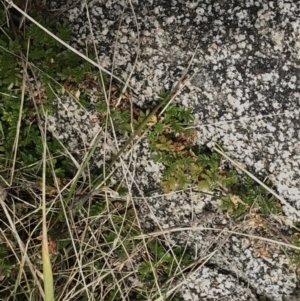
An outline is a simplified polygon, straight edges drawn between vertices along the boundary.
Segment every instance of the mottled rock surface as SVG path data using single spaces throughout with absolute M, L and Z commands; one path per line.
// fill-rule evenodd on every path
M 129 83 L 134 88 L 133 102 L 140 106 L 153 103 L 162 87 L 172 89 L 194 56 L 187 78 L 186 85 L 176 99 L 178 103 L 194 108 L 195 122 L 198 133 L 197 144 L 212 147 L 217 143 L 221 144 L 231 157 L 261 178 L 268 177 L 274 184 L 279 194 L 291 205 L 284 208 L 285 217 L 282 224 L 274 217 L 269 217 L 268 221 L 260 222 L 250 217 L 243 223 L 236 225 L 218 210 L 218 200 L 195 193 L 176 193 L 165 196 L 148 198 L 136 202 L 140 205 L 141 221 L 146 229 L 183 228 L 165 236 L 166 241 L 172 244 L 188 245 L 197 260 L 210 254 L 211 258 L 196 272 L 190 275 L 180 290 L 182 300 L 258 300 L 260 294 L 274 300 L 294 300 L 293 294 L 298 283 L 280 246 L 230 233 L 228 230 L 256 235 L 267 238 L 263 230 L 268 222 L 279 231 L 289 231 L 284 221 L 290 219 L 297 220 L 300 215 L 300 131 L 299 113 L 300 93 L 300 4 L 296 1 L 232 1 L 200 0 L 196 1 L 170 0 L 131 1 L 132 7 L 125 1 L 93 0 L 88 2 L 88 11 L 93 31 L 91 35 L 86 8 L 79 3 L 67 6 L 63 16 L 71 22 L 74 38 L 71 45 L 82 50 L 94 39 L 102 65 L 126 81 L 132 72 Z M 146 141 L 142 141 L 136 148 L 131 158 L 135 168 L 135 177 L 128 179 L 142 192 L 146 194 L 159 187 L 162 166 L 151 161 Z M 79 134 L 72 134 L 66 131 L 62 134 L 73 146 L 83 140 Z M 60 131 L 58 126 L 65 122 L 62 116 L 59 121 L 53 119 L 53 131 Z M 99 154 L 98 161 L 103 162 L 103 154 Z M 52 1 L 51 5 L 56 8 L 59 4 Z M 87 133 L 84 139 L 93 136 Z M 66 102 L 67 109 L 73 107 Z M 255 221 L 249 226 L 251 218 Z M 205 228 L 219 229 L 214 231 Z

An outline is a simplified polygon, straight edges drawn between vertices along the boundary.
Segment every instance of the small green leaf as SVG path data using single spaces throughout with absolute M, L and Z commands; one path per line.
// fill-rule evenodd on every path
M 198 182 L 197 186 L 200 191 L 206 191 L 210 190 L 210 184 L 209 180 L 202 180 Z
M 177 183 L 177 179 L 173 177 L 170 177 L 168 178 L 163 181 L 162 181 L 161 185 L 163 188 L 165 193 L 169 193 L 170 191 L 174 191 L 176 190 L 178 186 Z
M 142 262 L 138 268 L 138 271 L 140 275 L 139 276 L 140 279 L 144 279 L 147 278 L 152 275 L 152 265 L 150 261 L 145 261 L 147 262 Z

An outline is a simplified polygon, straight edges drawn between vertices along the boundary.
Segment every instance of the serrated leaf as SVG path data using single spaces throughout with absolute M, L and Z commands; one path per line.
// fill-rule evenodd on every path
M 187 174 L 181 171 L 182 172 L 177 173 L 176 176 L 177 176 L 177 180 L 179 188 L 183 189 L 187 187 L 187 185 L 191 182 Z
M 206 180 L 202 180 L 197 183 L 198 190 L 206 192 L 210 190 L 210 181 Z
M 148 275 L 152 273 L 152 266 L 150 261 L 145 261 L 147 262 L 142 262 L 138 268 L 138 272 L 141 274 L 142 278 L 144 278 L 148 276 Z
M 168 192 L 174 191 L 176 190 L 178 185 L 177 186 L 177 182 L 176 178 L 172 177 L 171 177 L 167 179 L 163 181 L 162 181 L 161 185 L 164 190 L 165 193 L 170 193 Z

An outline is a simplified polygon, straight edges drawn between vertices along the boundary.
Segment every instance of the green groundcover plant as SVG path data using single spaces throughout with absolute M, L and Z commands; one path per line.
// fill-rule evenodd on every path
M 0 112 L 0 133 L 1 137 L 0 156 L 0 163 L 7 169 L 12 165 L 14 144 L 17 135 L 18 123 L 20 117 L 20 129 L 18 139 L 18 151 L 15 159 L 16 169 L 40 177 L 43 146 L 37 118 L 37 110 L 41 110 L 41 104 L 51 110 L 51 102 L 54 96 L 53 91 L 58 88 L 53 79 L 61 81 L 68 79 L 71 72 L 74 82 L 78 81 L 91 69 L 88 65 L 80 62 L 76 56 L 62 48 L 60 44 L 56 42 L 35 25 L 29 23 L 24 30 L 17 30 L 13 23 L 6 24 L 6 16 L 4 10 L 0 10 L 0 21 L 2 25 L 1 29 L 0 50 L 0 91 L 1 95 Z M 61 178 L 65 177 L 65 171 L 69 170 L 72 162 L 66 157 L 61 156 L 63 149 L 56 139 L 48 135 L 47 144 L 53 158 L 52 163 L 57 177 Z M 56 35 L 66 41 L 70 38 L 70 31 L 65 27 L 56 27 L 55 22 L 46 25 L 44 21 L 40 20 L 48 29 L 53 30 Z M 25 94 L 21 119 L 20 113 L 24 64 L 27 51 L 28 51 L 28 65 L 29 81 L 25 82 Z M 34 76 L 38 76 L 39 87 L 34 87 Z

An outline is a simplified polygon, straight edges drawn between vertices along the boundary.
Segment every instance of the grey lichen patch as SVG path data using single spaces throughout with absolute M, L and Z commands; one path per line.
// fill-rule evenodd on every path
M 96 167 L 100 167 L 104 162 L 104 156 L 108 161 L 116 151 L 115 144 L 111 134 L 107 132 L 96 123 L 92 122 L 96 115 L 95 110 L 88 111 L 81 106 L 73 99 L 64 96 L 56 99 L 52 106 L 56 108 L 56 114 L 47 117 L 48 129 L 55 137 L 63 142 L 71 153 L 79 156 L 78 158 L 80 162 L 92 146 L 91 144 L 96 136 L 100 135 L 99 144 L 97 148 L 95 158 L 94 160 Z
M 240 281 L 236 278 L 231 275 L 225 274 L 218 272 L 206 267 L 205 267 L 192 275 L 187 282 L 183 284 L 182 289 L 182 295 L 185 300 L 191 300 L 195 301 L 202 300 L 213 300 L 217 298 L 228 298 L 228 300 L 253 300 L 257 300 L 256 296 L 251 290 L 246 283 Z M 216 283 L 219 285 L 216 287 Z

